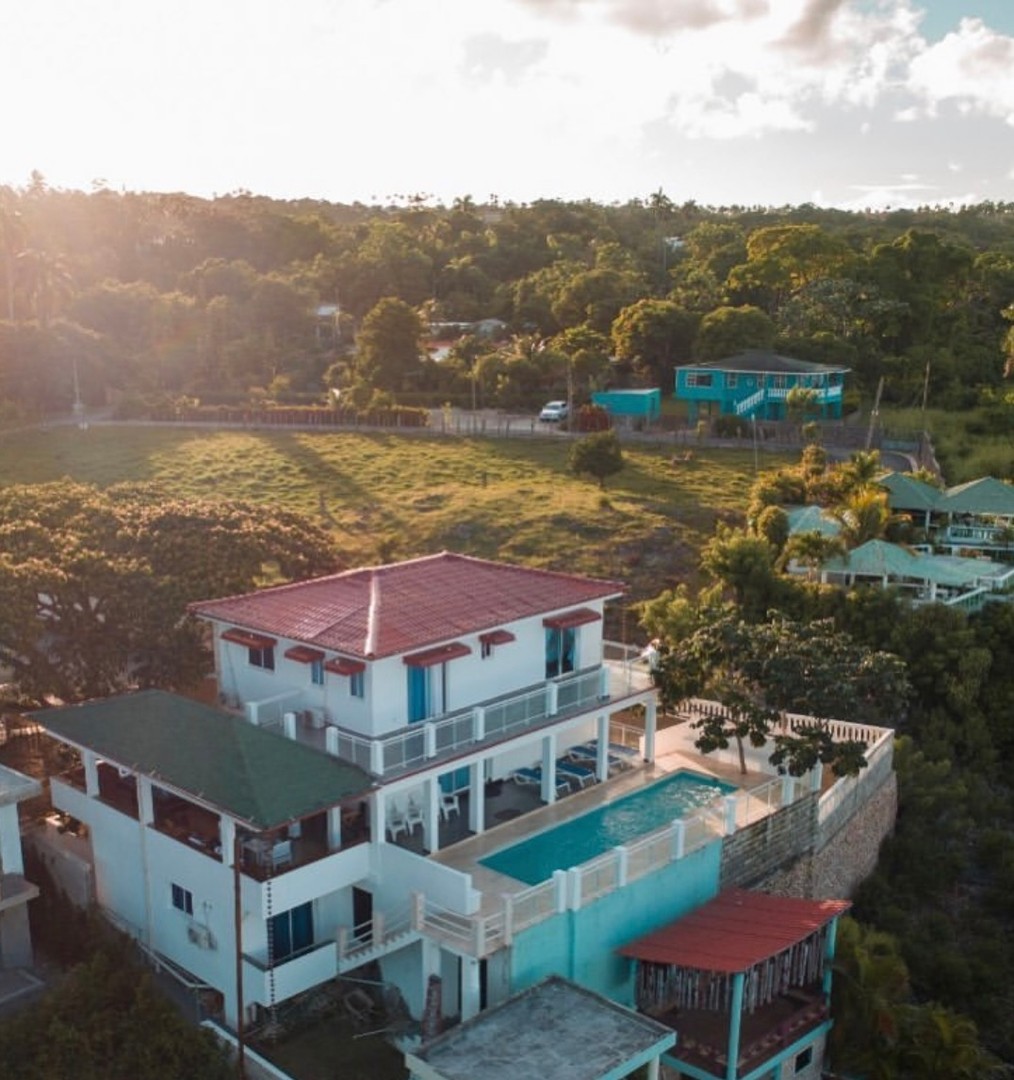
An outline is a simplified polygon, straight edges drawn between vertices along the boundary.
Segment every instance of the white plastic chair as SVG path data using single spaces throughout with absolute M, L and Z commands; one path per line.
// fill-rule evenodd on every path
M 456 793 L 440 792 L 439 812 L 442 819 L 445 820 L 449 819 L 452 814 L 460 814 L 459 795 Z

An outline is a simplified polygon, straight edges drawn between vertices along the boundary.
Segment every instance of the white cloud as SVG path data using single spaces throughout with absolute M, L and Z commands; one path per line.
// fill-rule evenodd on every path
M 932 110 L 944 102 L 951 101 L 970 112 L 979 112 L 1014 123 L 1014 38 L 996 33 L 979 19 L 961 19 L 957 31 L 947 35 L 939 42 L 927 48 L 911 62 L 908 80 L 908 87 Z

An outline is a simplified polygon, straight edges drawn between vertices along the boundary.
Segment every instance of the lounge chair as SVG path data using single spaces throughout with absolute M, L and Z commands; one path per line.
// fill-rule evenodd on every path
M 595 741 L 571 747 L 566 752 L 566 757 L 575 762 L 583 762 L 588 761 L 597 762 L 597 745 Z M 608 756 L 608 767 L 610 772 L 617 771 L 628 767 L 631 763 L 631 755 L 637 753 L 631 751 L 621 754 L 610 749 Z
M 538 786 L 541 790 L 543 779 L 543 771 L 541 766 L 517 768 L 511 775 L 512 779 L 518 784 Z M 567 780 L 557 774 L 555 782 L 557 796 L 569 794 L 571 790 L 570 785 Z
M 585 766 L 576 763 L 565 758 L 557 759 L 556 767 L 557 773 L 570 780 L 576 781 L 582 788 L 589 784 L 595 783 L 597 778 L 594 770 Z

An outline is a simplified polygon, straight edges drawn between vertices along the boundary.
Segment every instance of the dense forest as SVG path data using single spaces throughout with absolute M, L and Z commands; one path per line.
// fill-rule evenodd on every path
M 184 195 L 50 189 L 38 173 L 22 188 L 0 188 L 0 420 L 67 411 L 74 401 L 140 409 L 164 401 L 321 403 L 332 388 L 348 403 L 444 404 L 526 409 L 570 387 L 578 399 L 592 389 L 620 385 L 672 387 L 672 366 L 755 346 L 851 367 L 850 398 L 871 397 L 883 376 L 885 403 L 917 404 L 927 388 L 935 405 L 954 409 L 999 399 L 1014 349 L 1014 204 L 855 213 L 808 206 L 779 208 L 676 205 L 661 192 L 619 205 L 553 201 L 478 205 L 465 195 L 448 207 L 412 197 L 390 207 L 277 201 L 241 192 L 210 200 Z M 429 357 L 426 339 L 435 334 L 451 345 L 439 363 Z
M 882 384 L 884 402 L 978 411 L 979 421 L 1010 435 L 1014 399 L 1014 204 L 857 213 L 817 208 L 675 206 L 662 192 L 620 205 L 547 201 L 478 205 L 464 196 L 448 208 L 412 198 L 392 207 L 275 201 L 241 192 L 209 201 L 184 195 L 52 190 L 36 175 L 23 189 L 0 188 L 0 422 L 15 423 L 70 410 L 75 401 L 136 414 L 172 403 L 462 404 L 525 410 L 572 387 L 576 397 L 609 385 L 671 385 L 674 365 L 757 347 L 851 367 L 850 402 L 870 401 Z M 826 617 L 864 646 L 890 651 L 905 662 L 911 690 L 898 725 L 899 820 L 876 873 L 859 891 L 854 912 L 869 935 L 849 944 L 844 987 L 859 997 L 843 1027 L 865 1076 L 982 1076 L 980 1044 L 1006 1062 L 1014 1060 L 1010 979 L 1014 918 L 1014 804 L 1009 780 L 1014 763 L 1014 606 L 996 603 L 974 617 L 936 606 L 910 610 L 882 592 L 849 597 L 784 584 L 768 539 L 719 533 L 705 554 L 705 571 L 758 623 L 774 606 L 804 623 Z M 683 627 L 689 603 L 705 615 L 704 600 L 669 596 L 658 602 Z M 452 343 L 439 363 L 426 350 L 433 336 Z M 947 1045 L 937 1064 L 902 1057 Z M 968 1068 L 957 1070 L 954 1056 L 968 1048 Z

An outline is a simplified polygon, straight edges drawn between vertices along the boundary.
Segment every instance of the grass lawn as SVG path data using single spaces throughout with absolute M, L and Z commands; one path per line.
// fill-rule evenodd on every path
M 924 414 L 918 409 L 886 409 L 881 413 L 886 428 L 907 431 L 918 431 L 924 428 L 929 432 L 947 485 L 956 485 L 987 476 L 1003 479 L 1014 479 L 1014 423 L 983 409 L 952 411 L 930 408 Z
M 101 425 L 82 430 L 69 426 L 0 438 L 0 485 L 43 482 L 65 477 L 105 486 L 127 480 L 156 480 L 178 495 L 235 497 L 300 511 L 330 528 L 342 558 L 350 566 L 383 562 L 445 550 L 615 578 L 629 582 L 633 599 L 652 596 L 680 581 L 696 581 L 698 552 L 719 519 L 740 520 L 755 473 L 751 450 L 695 450 L 693 461 L 674 464 L 672 447 L 624 446 L 625 469 L 610 479 L 604 493 L 592 479 L 574 477 L 567 467 L 568 440 L 560 438 L 494 440 L 451 436 L 272 431 L 220 431 Z M 762 465 L 773 469 L 786 460 L 765 455 Z

